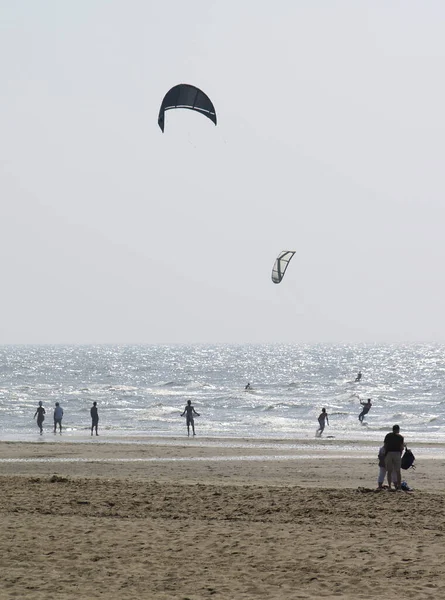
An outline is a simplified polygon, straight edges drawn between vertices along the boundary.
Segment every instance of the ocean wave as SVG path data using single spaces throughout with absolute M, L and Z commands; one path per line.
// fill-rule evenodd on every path
M 64 408 L 67 425 L 81 429 L 87 427 L 92 399 L 98 402 L 101 426 L 110 425 L 116 433 L 138 431 L 139 415 L 144 414 L 142 430 L 149 435 L 154 431 L 171 432 L 176 430 L 176 416 L 189 398 L 201 413 L 200 430 L 220 434 L 222 430 L 234 436 L 245 435 L 284 437 L 294 435 L 313 437 L 321 407 L 326 406 L 331 420 L 331 432 L 337 436 L 380 439 L 397 421 L 403 432 L 416 431 L 415 435 L 445 440 L 445 424 L 441 415 L 445 399 L 443 395 L 444 384 L 437 385 L 432 375 L 431 360 L 445 365 L 445 346 L 412 345 L 408 346 L 298 346 L 292 345 L 239 347 L 222 345 L 212 347 L 211 356 L 198 347 L 98 347 L 32 348 L 0 348 L 5 358 L 1 369 L 0 410 L 0 436 L 6 431 L 30 431 L 35 436 L 36 426 L 33 417 L 38 400 L 42 400 L 48 412 L 45 425 L 51 427 L 53 402 L 59 401 Z M 368 427 L 360 427 L 357 417 L 360 410 L 358 398 L 373 398 L 373 408 L 368 416 Z M 351 365 L 361 365 L 363 380 L 358 384 L 352 381 L 357 371 Z M 254 389 L 244 392 L 244 386 L 249 379 Z M 38 364 L 37 373 L 29 369 Z M 156 418 L 156 428 L 149 422 Z M 147 355 L 151 370 L 147 371 Z M 67 363 L 71 372 L 65 370 Z
M 442 417 L 440 416 L 432 416 L 434 417 L 430 417 L 426 422 L 431 423 L 441 420 L 442 420 Z
M 110 391 L 123 392 L 133 392 L 137 390 L 138 388 L 134 386 L 122 385 L 115 385 L 111 386 L 108 386 L 108 390 Z

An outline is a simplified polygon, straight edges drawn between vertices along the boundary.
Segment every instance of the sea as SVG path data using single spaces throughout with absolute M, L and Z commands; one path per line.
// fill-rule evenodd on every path
M 394 423 L 400 424 L 401 432 L 410 443 L 445 443 L 445 345 L 433 344 L 365 345 L 331 344 L 299 345 L 281 344 L 258 345 L 87 345 L 0 346 L 0 441 L 51 439 L 55 401 L 64 409 L 63 439 L 88 440 L 90 428 L 90 409 L 94 400 L 98 403 L 100 440 L 171 438 L 186 435 L 186 420 L 180 415 L 189 399 L 200 416 L 195 418 L 196 438 L 231 440 L 314 440 L 321 408 L 325 407 L 330 418 L 322 439 L 363 440 L 378 445 Z M 43 436 L 40 435 L 33 415 L 40 400 L 47 411 Z M 363 424 L 359 423 L 360 403 L 371 397 L 372 407 Z M 363 374 L 360 382 L 354 382 L 359 370 Z

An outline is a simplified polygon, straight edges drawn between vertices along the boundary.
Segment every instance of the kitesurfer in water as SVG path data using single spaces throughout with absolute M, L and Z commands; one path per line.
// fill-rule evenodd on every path
M 188 400 L 184 410 L 182 414 L 180 415 L 182 416 L 186 415 L 186 420 L 188 436 L 190 436 L 190 425 L 192 428 L 193 436 L 195 436 L 194 422 L 194 418 L 193 416 L 194 414 L 198 416 L 201 416 L 195 410 L 191 403 L 191 400 Z
M 360 403 L 363 407 L 362 411 L 361 412 L 358 417 L 360 422 L 363 423 L 364 418 L 367 413 L 368 413 L 372 406 L 371 400 L 370 398 L 365 402 L 360 401 Z
M 362 375 L 361 371 L 359 371 L 355 379 L 355 382 L 359 382 L 361 380 L 362 376 Z
M 37 415 L 37 426 L 39 427 L 41 436 L 43 433 L 43 420 L 44 422 L 46 412 L 43 406 L 43 405 L 42 401 L 39 401 L 37 409 L 34 415 L 34 419 Z
M 316 435 L 317 437 L 321 437 L 322 434 L 324 430 L 326 424 L 329 425 L 328 415 L 325 408 L 322 408 L 322 412 L 318 418 L 319 425 L 319 429 L 317 430 Z

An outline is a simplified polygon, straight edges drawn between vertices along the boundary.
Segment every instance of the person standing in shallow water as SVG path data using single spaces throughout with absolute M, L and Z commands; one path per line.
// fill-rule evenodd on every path
M 58 401 L 55 403 L 54 416 L 54 433 L 56 433 L 57 425 L 59 425 L 59 429 L 61 435 L 62 432 L 62 424 L 63 410 Z
M 39 401 L 39 404 L 36 411 L 34 415 L 34 419 L 37 415 L 37 426 L 39 427 L 41 436 L 43 433 L 43 424 L 45 417 L 46 412 L 45 411 L 42 401 Z
M 98 435 L 98 425 L 99 419 L 97 406 L 97 402 L 95 400 L 90 410 L 90 413 L 92 421 L 91 432 L 91 436 L 93 436 L 93 431 L 94 429 L 97 437 Z
M 186 419 L 188 436 L 190 436 L 190 425 L 192 428 L 193 436 L 195 436 L 194 421 L 194 414 L 198 415 L 196 416 L 201 416 L 195 410 L 191 403 L 191 400 L 188 400 L 184 410 L 182 414 L 180 415 L 182 416 L 186 415 Z
M 321 437 L 325 427 L 325 424 L 329 425 L 328 415 L 325 408 L 322 408 L 322 411 L 318 419 L 319 424 L 319 428 L 316 433 L 316 437 Z

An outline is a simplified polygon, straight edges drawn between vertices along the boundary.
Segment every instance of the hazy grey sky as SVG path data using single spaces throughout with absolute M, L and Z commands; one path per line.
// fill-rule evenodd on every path
M 2 343 L 207 342 L 445 341 L 445 240 L 445 160 L 445 3 L 438 1 L 188 0 L 165 3 L 148 0 L 0 1 L 0 167 L 2 283 L 0 333 Z M 156 123 L 163 94 L 178 83 L 194 83 L 210 96 L 218 114 L 218 127 L 198 114 L 183 110 L 167 111 L 164 135 Z M 281 285 L 273 285 L 270 276 L 275 256 L 283 249 L 297 250 Z

